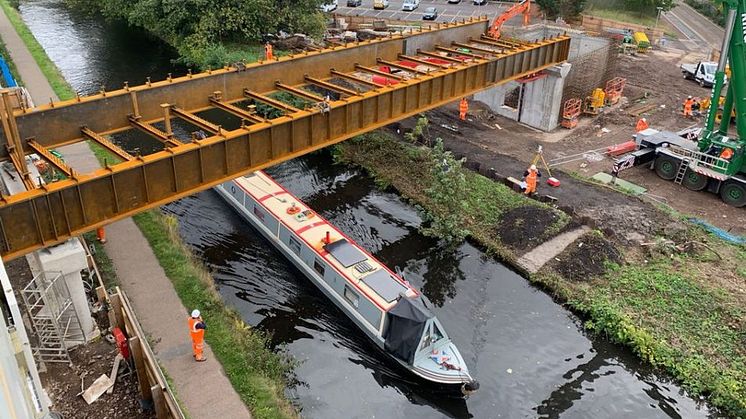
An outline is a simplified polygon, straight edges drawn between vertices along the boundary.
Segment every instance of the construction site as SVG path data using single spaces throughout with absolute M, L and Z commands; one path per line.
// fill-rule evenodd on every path
M 727 26 L 719 27 L 684 3 L 658 14 L 654 28 L 585 14 L 570 23 L 547 19 L 532 1 L 440 4 L 431 1 L 323 3 L 327 26 L 323 38 L 281 33 L 265 36 L 258 61 L 237 61 L 203 71 L 183 67 L 174 51 L 136 28 L 74 13 L 59 0 L 37 0 L 3 8 L 0 18 L 3 58 L 0 224 L 0 281 L 0 418 L 35 418 L 556 417 L 746 417 L 746 278 L 742 264 L 746 254 L 746 176 L 741 168 L 746 158 L 746 56 L 743 47 L 746 1 L 723 1 Z M 67 95 L 38 61 L 38 50 L 68 87 Z M 435 22 L 422 20 L 435 7 Z

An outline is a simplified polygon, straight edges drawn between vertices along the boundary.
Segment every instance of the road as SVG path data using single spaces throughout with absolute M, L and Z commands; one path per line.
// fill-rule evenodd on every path
M 403 0 L 391 0 L 389 7 L 383 10 L 373 10 L 373 0 L 363 0 L 363 5 L 356 7 L 347 7 L 347 0 L 339 0 L 339 6 L 335 13 L 346 15 L 356 15 L 386 19 L 414 21 L 421 21 L 425 9 L 429 7 L 436 7 L 439 13 L 439 15 L 436 21 L 441 22 L 452 22 L 460 19 L 485 15 L 492 18 L 506 10 L 513 3 L 497 2 L 488 2 L 488 4 L 480 6 L 473 5 L 472 0 L 463 0 L 458 4 L 450 4 L 443 0 L 421 0 L 419 7 L 414 12 L 402 11 Z
M 720 49 L 724 35 L 724 29 L 717 25 L 688 5 L 682 2 L 670 11 L 664 14 L 665 19 L 679 31 L 684 36 L 680 39 L 689 50 L 699 50 L 708 54 L 714 48 Z

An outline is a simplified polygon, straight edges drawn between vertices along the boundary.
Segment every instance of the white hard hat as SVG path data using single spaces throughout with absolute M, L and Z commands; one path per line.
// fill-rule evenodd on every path
M 692 99 L 693 98 L 690 94 L 688 97 L 688 99 Z
M 645 119 L 643 116 L 642 121 L 646 122 L 647 121 L 646 118 Z
M 536 171 L 537 169 L 536 165 L 531 164 L 533 165 L 530 166 L 530 170 Z
M 200 313 L 201 314 L 199 310 L 196 309 L 192 311 L 191 316 L 192 318 L 196 318 L 200 317 Z

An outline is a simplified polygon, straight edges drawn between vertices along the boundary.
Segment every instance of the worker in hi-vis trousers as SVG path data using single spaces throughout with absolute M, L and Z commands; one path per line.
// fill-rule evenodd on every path
M 693 109 L 695 102 L 695 101 L 691 95 L 690 95 L 684 103 L 683 106 L 684 107 L 683 111 L 683 115 L 687 118 L 692 118 L 693 116 Z
M 203 354 L 204 346 L 204 334 L 206 329 L 206 325 L 201 317 L 199 309 L 193 310 L 189 319 L 189 325 L 192 342 L 194 357 L 197 362 L 207 361 Z
M 466 99 L 467 98 L 462 98 L 459 104 L 459 116 L 462 121 L 466 120 L 466 115 L 468 111 L 468 103 Z
M 526 187 L 524 193 L 529 196 L 536 192 L 537 186 L 538 177 L 541 177 L 541 173 L 538 170 L 536 166 L 532 164 L 526 172 L 524 172 L 524 176 Z
M 645 130 L 649 128 L 649 124 L 647 122 L 646 118 L 642 118 L 637 122 L 636 127 L 636 132 L 638 132 L 638 133 Z
M 265 60 L 272 60 L 274 59 L 273 52 L 273 46 L 268 41 L 265 45 Z

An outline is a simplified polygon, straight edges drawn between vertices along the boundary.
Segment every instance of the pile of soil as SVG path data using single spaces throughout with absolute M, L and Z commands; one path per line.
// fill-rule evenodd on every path
M 523 206 L 508 211 L 504 213 L 499 224 L 495 230 L 502 243 L 516 250 L 525 250 L 532 247 L 537 246 L 547 239 L 545 231 L 549 228 L 558 220 L 559 216 L 555 211 L 534 206 Z
M 123 364 L 120 365 L 119 374 L 112 394 L 104 394 L 89 406 L 79 393 L 81 392 L 81 377 L 83 381 L 83 389 L 87 388 L 99 377 L 103 374 L 108 376 L 111 372 L 113 361 L 117 353 L 116 347 L 102 338 L 94 342 L 74 348 L 70 352 L 72 367 L 66 364 L 54 363 L 47 364 L 47 371 L 41 374 L 42 383 L 52 402 L 51 411 L 59 413 L 65 418 L 94 418 L 98 419 L 129 418 L 154 418 L 155 415 L 141 412 L 137 378 L 134 372 L 126 376 L 122 376 L 126 371 Z
M 609 262 L 620 264 L 622 263 L 622 255 L 614 246 L 611 242 L 596 234 L 592 233 L 584 236 L 577 240 L 571 245 L 552 262 L 552 268 L 568 280 L 579 281 L 585 281 L 603 274 Z

